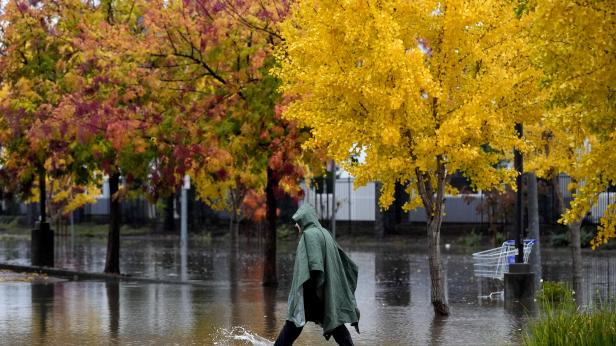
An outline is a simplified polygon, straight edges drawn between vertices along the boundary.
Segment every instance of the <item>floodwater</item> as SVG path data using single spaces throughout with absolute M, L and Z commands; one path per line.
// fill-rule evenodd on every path
M 279 288 L 264 288 L 259 284 L 262 271 L 260 243 L 242 241 L 236 251 L 223 242 L 210 242 L 191 237 L 188 247 L 182 248 L 176 238 L 124 238 L 122 242 L 122 272 L 138 276 L 166 279 L 199 281 L 200 285 L 155 284 L 138 282 L 62 281 L 49 284 L 36 284 L 16 281 L 0 282 L 0 344 L 24 345 L 266 345 L 275 338 L 284 322 L 295 245 L 290 241 L 279 245 Z M 453 248 L 442 253 L 448 286 L 447 293 L 452 312 L 448 318 L 435 318 L 430 303 L 428 271 L 425 249 L 412 244 L 357 245 L 341 242 L 360 269 L 356 298 L 361 311 L 360 334 L 351 333 L 357 345 L 499 345 L 520 343 L 524 327 L 534 310 L 504 307 L 502 301 L 477 298 L 490 292 L 480 292 L 482 286 L 473 276 L 471 250 Z M 100 239 L 83 239 L 57 238 L 56 266 L 70 269 L 97 272 L 103 269 L 106 243 Z M 585 298 L 598 302 L 616 295 L 616 251 L 585 252 Z M 570 274 L 567 250 L 542 251 L 544 280 L 566 280 Z M 0 243 L 0 263 L 29 264 L 29 242 L 25 239 L 2 239 Z M 308 323 L 296 345 L 319 345 L 334 344 L 333 340 L 325 341 L 318 326 Z

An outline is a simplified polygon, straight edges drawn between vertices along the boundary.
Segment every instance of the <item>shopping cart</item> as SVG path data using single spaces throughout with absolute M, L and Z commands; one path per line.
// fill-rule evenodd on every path
M 514 240 L 507 240 L 499 247 L 479 252 L 473 254 L 474 275 L 479 278 L 486 278 L 496 280 L 493 284 L 504 281 L 504 273 L 508 272 L 509 263 L 515 263 L 515 258 L 517 251 Z M 528 263 L 528 259 L 533 246 L 537 242 L 533 239 L 526 239 L 523 241 L 524 249 L 524 263 Z M 479 296 L 479 298 L 486 298 L 491 299 L 498 298 L 502 298 L 503 290 L 497 290 L 485 296 Z M 483 292 L 480 280 L 478 280 L 479 292 Z
M 517 254 L 517 250 L 514 240 L 507 240 L 499 247 L 475 253 L 473 253 L 474 271 L 474 275 L 477 277 L 483 277 L 501 280 L 504 280 L 504 274 L 508 269 L 508 265 L 511 263 L 515 263 L 515 257 Z M 524 247 L 524 263 L 528 263 L 528 259 L 533 246 L 537 242 L 533 239 L 526 239 L 523 241 Z

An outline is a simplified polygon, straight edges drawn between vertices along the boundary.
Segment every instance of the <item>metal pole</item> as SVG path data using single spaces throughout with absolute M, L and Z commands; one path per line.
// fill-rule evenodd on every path
M 515 217 L 515 245 L 518 250 L 515 260 L 516 263 L 523 263 L 524 255 L 524 250 L 522 238 L 523 228 L 523 206 L 522 202 L 523 194 L 522 180 L 523 172 L 523 159 L 522 154 L 517 148 L 514 152 L 514 167 L 518 174 L 516 178 L 516 185 L 517 189 L 516 194 Z M 523 127 L 521 123 L 516 123 L 515 128 L 520 139 L 523 135 Z
M 336 239 L 336 215 L 337 211 L 336 194 L 336 164 L 334 160 L 332 160 L 332 182 L 333 180 L 332 187 L 332 205 L 333 203 L 332 210 L 331 227 L 333 238 Z
M 317 206 L 318 201 L 317 197 L 318 191 L 317 192 L 318 186 L 318 182 L 315 178 L 314 183 L 315 184 L 311 184 L 314 185 L 314 206 L 317 211 L 317 217 L 318 215 L 318 204 Z
M 188 194 L 188 189 L 190 189 L 190 178 L 187 174 L 184 177 L 184 183 L 181 189 L 181 218 L 180 249 L 181 265 L 180 272 L 181 270 L 180 276 L 182 281 L 187 280 L 187 226 Z
M 480 197 L 481 199 L 480 203 L 481 209 L 480 207 L 481 214 L 480 212 L 481 218 L 481 224 L 483 228 L 484 226 L 484 210 L 485 206 L 483 203 L 484 198 L 483 197 L 483 190 L 480 190 Z
M 188 206 L 187 204 L 188 200 L 187 193 L 190 186 L 190 178 L 187 174 L 184 178 L 184 183 L 181 190 L 181 245 L 186 244 L 187 242 L 187 212 Z
M 40 223 L 45 223 L 46 221 L 46 180 L 45 178 L 46 174 L 45 169 L 41 168 L 39 172 L 39 181 L 40 203 Z
M 351 177 L 349 175 L 347 184 L 348 190 L 348 230 L 350 235 L 352 217 L 351 210 L 352 204 L 351 197 L 352 191 L 351 187 L 352 183 Z
M 327 187 L 328 183 L 327 178 L 327 171 L 326 169 L 326 173 L 323 179 L 323 185 L 324 189 L 323 191 L 325 195 L 326 199 L 325 208 L 326 208 L 326 212 L 324 218 L 322 213 L 322 218 L 328 221 L 328 224 L 331 220 L 330 221 L 329 199 L 329 195 Z M 330 227 L 331 229 L 331 225 L 327 225 Z

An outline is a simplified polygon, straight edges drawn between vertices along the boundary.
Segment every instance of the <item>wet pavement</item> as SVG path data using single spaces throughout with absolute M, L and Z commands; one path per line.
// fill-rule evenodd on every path
M 158 345 L 182 344 L 209 345 L 261 344 L 264 339 L 273 340 L 284 323 L 294 250 L 294 241 L 279 244 L 279 288 L 264 288 L 260 284 L 262 270 L 261 243 L 242 241 L 237 249 L 228 247 L 227 243 L 202 241 L 198 238 L 191 239 L 187 248 L 183 249 L 176 238 L 124 238 L 122 244 L 122 272 L 151 278 L 198 280 L 204 286 L 141 283 L 137 282 L 63 281 L 48 284 L 23 280 L 0 280 L 0 344 L 91 345 L 139 344 Z M 430 303 L 428 271 L 425 249 L 412 244 L 384 243 L 379 246 L 342 243 L 360 269 L 356 298 L 361 311 L 360 334 L 351 333 L 357 345 L 499 345 L 520 343 L 524 327 L 534 310 L 506 309 L 500 301 L 477 299 L 487 286 L 473 278 L 471 250 L 454 248 L 443 253 L 448 288 L 447 292 L 452 311 L 448 318 L 435 318 Z M 101 239 L 82 239 L 58 238 L 56 252 L 57 266 L 68 269 L 95 272 L 102 271 L 105 257 L 105 241 Z M 616 296 L 616 253 L 607 251 L 585 252 L 585 299 L 597 301 Z M 568 261 L 569 251 L 564 249 L 542 251 L 544 279 L 566 281 L 570 274 Z M 0 243 L 0 262 L 28 265 L 29 261 L 29 242 L 25 239 L 3 239 Z M 297 345 L 322 345 L 335 343 L 325 341 L 318 326 L 309 323 L 298 340 Z

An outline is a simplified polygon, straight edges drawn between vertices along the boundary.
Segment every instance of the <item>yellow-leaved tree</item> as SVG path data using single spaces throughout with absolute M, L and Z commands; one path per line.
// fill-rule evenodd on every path
M 612 168 L 616 157 L 616 46 L 616 1 L 575 1 L 556 0 L 552 1 L 527 1 L 520 8 L 522 20 L 533 24 L 528 26 L 532 49 L 533 61 L 542 69 L 541 86 L 547 98 L 546 109 L 540 122 L 529 138 L 537 143 L 537 155 L 530 161 L 538 175 L 548 178 L 557 178 L 561 172 L 571 176 L 571 184 L 559 187 L 558 178 L 554 180 L 563 216 L 561 221 L 569 227 L 572 253 L 572 284 L 578 294 L 576 301 L 583 303 L 581 286 L 582 278 L 582 262 L 580 226 L 591 207 L 601 199 L 601 206 L 607 205 L 596 234 L 590 245 L 595 248 L 616 237 L 616 202 L 608 200 L 605 191 L 616 183 L 616 170 Z M 571 193 L 571 200 L 564 198 L 563 193 L 567 188 Z
M 616 154 L 613 149 L 616 145 L 616 36 L 616 3 L 612 1 L 572 1 L 557 0 L 549 2 L 529 1 L 525 6 L 524 20 L 534 24 L 528 27 L 533 44 L 533 58 L 543 71 L 542 86 L 548 97 L 547 109 L 542 120 L 545 135 L 543 139 L 551 152 L 543 152 L 546 158 L 540 166 L 553 167 L 560 172 L 567 173 L 578 184 L 573 184 L 574 194 L 570 207 L 564 215 L 563 221 L 568 224 L 579 223 L 608 187 L 616 182 L 616 171 L 612 167 Z M 610 203 L 601 221 L 599 231 L 592 243 L 593 247 L 600 246 L 616 236 L 616 204 Z
M 280 68 L 275 71 L 283 81 L 282 91 L 295 98 L 283 115 L 311 129 L 312 138 L 307 146 L 323 148 L 356 177 L 359 185 L 372 180 L 382 181 L 381 208 L 392 204 L 395 182 L 406 185 L 411 198 L 405 209 L 423 206 L 426 212 L 431 284 L 431 300 L 436 314 L 449 315 L 440 251 L 440 231 L 445 195 L 455 190 L 448 184 L 450 174 L 460 171 L 478 188 L 501 188 L 513 182 L 517 173 L 501 163 L 511 159 L 513 148 L 526 149 L 515 130 L 515 124 L 531 121 L 541 103 L 536 99 L 537 75 L 528 58 L 525 30 L 516 16 L 515 3 L 499 1 L 440 0 L 436 1 L 378 0 L 305 0 L 297 3 L 281 31 L 286 44 L 279 54 Z M 349 156 L 364 151 L 365 162 L 353 162 Z

